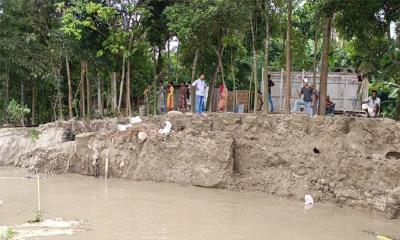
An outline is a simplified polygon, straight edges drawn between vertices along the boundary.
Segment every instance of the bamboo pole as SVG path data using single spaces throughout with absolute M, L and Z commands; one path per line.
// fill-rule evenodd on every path
M 40 186 L 40 176 L 38 175 L 36 175 L 37 181 L 37 197 L 38 211 L 40 214 L 41 210 L 41 201 Z
M 109 163 L 109 154 L 108 152 L 106 156 L 105 167 L 105 177 L 106 181 L 108 179 Z M 111 149 L 108 151 L 112 153 L 114 144 L 114 138 L 112 138 L 111 143 Z

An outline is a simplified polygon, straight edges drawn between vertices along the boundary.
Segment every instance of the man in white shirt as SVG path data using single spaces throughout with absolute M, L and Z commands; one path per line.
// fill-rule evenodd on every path
M 362 102 L 362 109 L 366 112 L 368 117 L 372 117 L 371 116 L 375 118 L 379 116 L 380 110 L 381 99 L 377 96 L 377 91 L 375 90 L 372 91 L 372 96 L 368 97 L 368 98 L 366 101 Z
M 206 94 L 206 90 L 207 86 L 205 82 L 205 78 L 204 74 L 201 74 L 199 78 L 194 83 L 193 81 L 192 86 L 196 88 L 196 94 L 195 109 L 197 114 L 201 114 L 203 111 L 203 104 L 204 98 Z

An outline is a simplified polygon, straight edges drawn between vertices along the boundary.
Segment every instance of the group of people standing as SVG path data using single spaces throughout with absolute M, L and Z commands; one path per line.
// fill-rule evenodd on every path
M 197 114 L 201 114 L 205 111 L 208 93 L 208 87 L 205 81 L 205 75 L 201 73 L 200 77 L 189 86 L 188 86 L 182 81 L 179 87 L 178 92 L 179 99 L 178 106 L 178 110 L 182 112 L 186 112 L 192 107 L 190 103 L 191 94 L 190 89 L 195 87 L 195 111 Z M 319 107 L 319 93 L 316 89 L 316 85 L 311 85 L 308 79 L 306 77 L 303 81 L 303 85 L 300 91 L 297 90 L 299 99 L 295 101 L 294 106 L 291 112 L 299 112 L 302 107 L 308 116 L 313 116 L 316 114 Z M 174 96 L 174 87 L 173 82 L 169 82 L 165 88 L 161 80 L 158 92 L 158 104 L 160 112 L 173 111 L 175 107 Z M 362 107 L 366 112 L 368 116 L 377 117 L 380 112 L 380 100 L 377 96 L 377 92 L 374 90 L 371 97 L 364 101 Z M 229 93 L 225 83 L 222 83 L 219 88 L 219 93 L 218 112 L 225 112 L 228 99 Z M 269 97 L 268 99 L 271 113 L 274 111 L 274 106 L 272 98 L 271 89 L 275 85 L 268 74 L 268 87 Z M 326 115 L 333 115 L 335 111 L 335 103 L 332 102 L 329 95 L 326 98 Z M 260 104 L 259 110 L 261 111 L 264 105 L 262 91 L 258 91 L 259 96 L 258 97 Z
M 308 116 L 313 116 L 317 114 L 317 110 L 319 109 L 319 100 L 320 96 L 318 90 L 316 90 L 316 86 L 314 84 L 310 84 L 308 79 L 306 77 L 303 81 L 303 86 L 300 91 L 300 93 L 297 89 L 297 92 L 299 99 L 295 101 L 294 106 L 290 113 L 292 113 L 300 111 L 300 108 L 303 108 L 305 112 L 306 112 Z M 335 109 L 335 103 L 332 102 L 329 95 L 327 95 L 326 98 L 326 115 L 334 115 Z
M 191 95 L 190 90 L 192 87 L 195 88 L 195 111 L 197 114 L 201 114 L 205 111 L 208 94 L 208 87 L 205 81 L 205 75 L 201 74 L 199 78 L 193 82 L 190 86 L 185 85 L 182 81 L 178 90 L 178 99 L 179 97 L 178 106 L 178 111 L 185 112 L 191 109 Z M 163 113 L 167 111 L 173 111 L 175 106 L 174 95 L 175 88 L 174 87 L 173 82 L 169 82 L 166 88 L 161 80 L 157 93 L 158 99 L 159 112 Z M 222 112 L 226 111 L 229 94 L 228 88 L 224 82 L 219 86 L 219 91 L 218 112 Z M 271 76 L 268 74 L 268 85 L 269 97 L 268 99 L 270 108 L 273 113 L 274 109 L 271 92 L 271 88 L 275 86 L 274 82 L 271 80 Z M 260 110 L 262 110 L 264 104 L 261 91 L 259 91 Z
M 158 98 L 158 107 L 160 112 L 163 113 L 167 111 L 173 111 L 175 107 L 175 98 L 174 93 L 175 89 L 173 83 L 174 82 L 169 82 L 167 86 L 165 87 L 163 82 L 161 80 L 160 82 L 160 86 L 159 86 L 157 94 Z M 189 99 L 190 95 L 189 88 L 182 82 L 179 87 L 178 91 L 179 95 L 178 104 L 178 109 L 183 112 L 187 111 L 190 104 L 188 104 Z
M 201 113 L 205 110 L 208 92 L 208 87 L 205 81 L 205 77 L 202 73 L 199 78 L 190 85 L 192 86 L 188 86 L 183 82 L 179 85 L 178 92 L 178 110 L 182 112 L 190 111 L 191 106 L 191 95 L 190 91 L 191 87 L 195 87 L 196 93 L 195 107 L 196 113 Z M 167 111 L 173 111 L 175 108 L 175 98 L 174 93 L 175 89 L 172 81 L 165 87 L 163 81 L 160 81 L 160 83 L 157 94 L 158 98 L 158 104 L 159 110 L 162 114 Z M 227 90 L 226 93 L 227 96 Z
M 316 90 L 315 85 L 310 85 L 309 80 L 305 78 L 303 81 L 303 86 L 300 91 L 301 92 L 297 91 L 299 98 L 300 99 L 296 100 L 293 108 L 291 112 L 299 112 L 302 106 L 308 116 L 313 116 L 317 114 L 317 110 L 319 107 L 319 100 L 320 96 L 318 91 Z M 373 89 L 372 95 L 362 102 L 362 110 L 366 112 L 368 117 L 373 117 L 375 118 L 379 116 L 380 112 L 380 106 L 381 100 L 377 95 L 377 91 Z M 328 94 L 326 97 L 326 115 L 334 115 L 336 105 L 331 100 L 330 96 Z

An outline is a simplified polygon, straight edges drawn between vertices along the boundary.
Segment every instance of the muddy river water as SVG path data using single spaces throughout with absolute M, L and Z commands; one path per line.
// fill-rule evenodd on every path
M 214 239 L 218 240 L 295 239 L 301 240 L 342 239 L 361 240 L 377 238 L 371 232 L 383 233 L 388 236 L 400 236 L 400 220 L 389 221 L 380 215 L 347 208 L 340 208 L 329 204 L 315 203 L 312 209 L 306 211 L 300 203 L 294 200 L 286 200 L 261 193 L 238 193 L 221 190 L 182 186 L 170 184 L 138 182 L 114 179 L 106 181 L 99 179 L 74 175 L 53 176 L 41 178 L 41 203 L 45 218 L 62 218 L 72 220 L 86 220 L 88 230 L 80 232 L 73 236 L 53 237 L 45 239 L 107 239 L 182 240 L 199 240 Z M 28 175 L 24 170 L 11 168 L 0 168 L 0 225 L 21 224 L 31 217 L 37 207 L 36 194 L 36 183 L 34 179 L 8 179 L 3 177 L 15 177 Z

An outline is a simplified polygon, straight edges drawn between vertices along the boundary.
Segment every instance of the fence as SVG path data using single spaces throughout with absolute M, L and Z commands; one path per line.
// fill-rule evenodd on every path
M 336 111 L 353 112 L 361 111 L 361 102 L 368 97 L 368 80 L 360 80 L 357 74 L 344 72 L 332 72 L 328 74 L 327 89 L 327 94 L 336 105 Z M 275 108 L 284 111 L 285 93 L 285 81 L 286 77 L 283 71 L 279 72 L 271 72 L 271 80 L 275 82 L 275 87 L 272 88 L 271 92 L 274 103 L 277 108 Z M 298 98 L 297 89 L 299 92 L 303 84 L 303 79 L 306 78 L 311 82 L 313 81 L 313 72 L 293 72 L 291 76 L 291 107 Z M 320 79 L 320 74 L 318 71 L 316 81 L 316 89 L 319 89 Z
M 361 102 L 368 97 L 368 80 L 361 80 L 356 73 L 340 72 L 328 72 L 327 90 L 327 94 L 336 105 L 336 111 L 349 112 L 357 112 L 361 111 Z M 249 112 L 253 110 L 254 97 L 254 92 L 247 90 L 238 90 L 229 92 L 227 104 L 227 111 L 235 111 L 235 106 L 242 105 L 245 113 Z M 276 111 L 284 111 L 285 93 L 285 84 L 286 76 L 283 70 L 279 72 L 270 72 L 271 79 L 276 85 L 270 90 Z M 298 92 L 302 88 L 304 78 L 308 78 L 311 83 L 314 79 L 313 72 L 298 71 L 291 74 L 291 96 L 290 103 L 292 107 L 298 98 Z M 211 104 L 211 110 L 214 112 L 218 110 L 218 102 L 220 98 L 219 89 L 215 87 L 213 100 Z M 174 94 L 175 104 L 175 109 L 178 109 L 179 97 L 179 86 L 176 86 Z M 319 90 L 320 80 L 320 73 L 317 72 L 315 81 L 316 85 L 315 89 Z M 259 84 L 259 88 L 263 94 L 264 92 L 262 80 Z
M 357 112 L 362 111 L 361 106 L 361 102 L 368 97 L 368 80 L 361 80 L 357 74 L 345 72 L 332 72 L 328 74 L 327 89 L 327 94 L 336 105 L 336 110 L 344 112 Z M 284 111 L 285 93 L 285 82 L 286 76 L 283 70 L 280 72 L 270 72 L 271 80 L 276 84 L 271 90 L 272 97 L 276 111 Z M 227 111 L 234 111 L 234 105 L 244 105 L 244 112 L 253 111 L 254 93 L 247 90 L 238 90 L 236 91 L 229 91 L 229 95 L 227 105 Z M 311 84 L 313 81 L 313 72 L 304 72 L 292 72 L 291 77 L 291 98 L 290 102 L 292 107 L 298 98 L 298 92 L 302 88 L 304 78 L 308 78 Z M 217 111 L 218 102 L 220 97 L 218 88 L 215 88 L 212 105 L 212 111 Z M 319 90 L 320 80 L 320 74 L 318 71 L 316 81 L 316 89 Z M 264 93 L 263 84 L 263 80 L 258 88 Z

